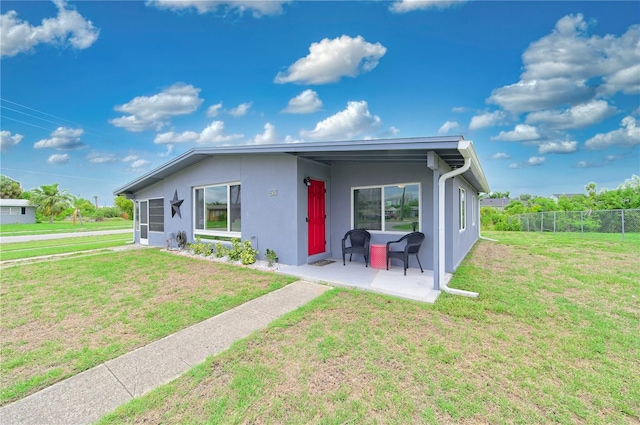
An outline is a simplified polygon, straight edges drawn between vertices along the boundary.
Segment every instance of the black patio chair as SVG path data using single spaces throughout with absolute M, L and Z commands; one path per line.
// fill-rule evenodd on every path
M 415 255 L 422 273 L 423 271 L 418 255 L 420 248 L 425 238 L 424 234 L 420 232 L 412 232 L 395 241 L 389 241 L 386 245 L 387 271 L 389 268 L 389 263 L 391 258 L 397 258 L 403 261 L 404 265 L 404 274 L 406 277 L 406 271 L 409 264 L 409 255 Z M 391 250 L 391 245 L 401 243 L 406 241 L 406 244 L 402 250 Z
M 346 265 L 345 260 L 345 255 L 348 254 L 350 255 L 349 261 L 351 261 L 353 253 L 362 254 L 365 259 L 365 266 L 368 267 L 369 255 L 369 248 L 371 236 L 369 232 L 363 229 L 355 229 L 347 232 L 342 240 L 342 253 L 343 265 Z M 349 246 L 347 246 L 347 240 L 349 240 Z

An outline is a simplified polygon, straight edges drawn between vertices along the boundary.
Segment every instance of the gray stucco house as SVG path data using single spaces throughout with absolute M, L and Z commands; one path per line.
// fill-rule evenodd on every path
M 0 199 L 0 224 L 31 224 L 36 222 L 35 212 L 36 208 L 34 205 L 30 205 L 28 200 L 20 199 Z
M 189 242 L 198 237 L 235 237 L 251 241 L 262 257 L 266 248 L 275 250 L 282 264 L 301 265 L 324 259 L 341 257 L 341 239 L 349 229 L 366 228 L 371 232 L 373 245 L 395 240 L 411 231 L 414 225 L 427 236 L 419 255 L 422 265 L 434 271 L 434 289 L 438 289 L 445 271 L 454 271 L 479 237 L 479 193 L 490 190 L 472 143 L 461 136 L 352 141 L 194 148 L 114 191 L 114 195 L 123 195 L 135 202 L 135 239 L 137 243 L 163 247 L 180 231 L 185 231 Z

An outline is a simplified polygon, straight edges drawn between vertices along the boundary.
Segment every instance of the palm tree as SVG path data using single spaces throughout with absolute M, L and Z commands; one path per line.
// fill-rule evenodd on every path
M 53 223 L 53 219 L 55 215 L 70 207 L 73 201 L 73 196 L 65 190 L 60 191 L 57 183 L 50 185 L 43 185 L 32 190 L 33 196 L 31 197 L 30 204 L 37 205 L 37 210 L 44 215 L 49 216 L 49 223 Z

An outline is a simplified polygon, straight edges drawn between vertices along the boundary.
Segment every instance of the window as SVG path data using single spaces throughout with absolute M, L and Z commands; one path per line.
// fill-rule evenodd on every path
M 237 233 L 241 232 L 241 188 L 240 184 L 225 184 L 223 185 L 216 185 L 194 188 L 194 228 L 204 234 Z
M 413 230 L 414 223 L 416 223 L 416 230 L 418 230 L 420 219 L 420 185 L 416 183 L 401 184 L 373 187 L 353 188 L 352 192 L 353 196 L 352 211 L 353 227 L 375 231 L 392 232 L 409 232 Z
M 22 207 L 1 207 L 0 211 L 2 215 L 16 215 L 25 214 L 26 212 L 26 208 Z
M 475 226 L 476 224 L 477 206 L 477 198 L 474 196 L 472 196 L 472 226 Z
M 157 199 L 151 199 L 148 201 L 149 219 L 149 231 L 158 232 L 164 232 L 164 198 L 159 198 Z
M 459 202 L 460 214 L 459 229 L 461 230 L 465 230 L 466 228 L 466 190 L 462 188 L 459 188 Z

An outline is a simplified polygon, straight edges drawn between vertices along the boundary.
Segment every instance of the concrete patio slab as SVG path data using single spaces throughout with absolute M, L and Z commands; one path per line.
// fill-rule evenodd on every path
M 363 262 L 347 262 L 343 265 L 342 260 L 331 259 L 323 262 L 321 266 L 310 264 L 298 266 L 281 266 L 276 272 L 297 277 L 311 282 L 324 283 L 335 286 L 360 289 L 422 302 L 435 303 L 441 291 L 433 289 L 433 270 L 425 270 L 422 274 L 419 269 L 413 268 L 407 269 L 407 276 L 404 276 L 402 267 L 394 266 L 389 270 L 366 267 Z M 452 274 L 445 273 L 445 283 L 450 281 Z

